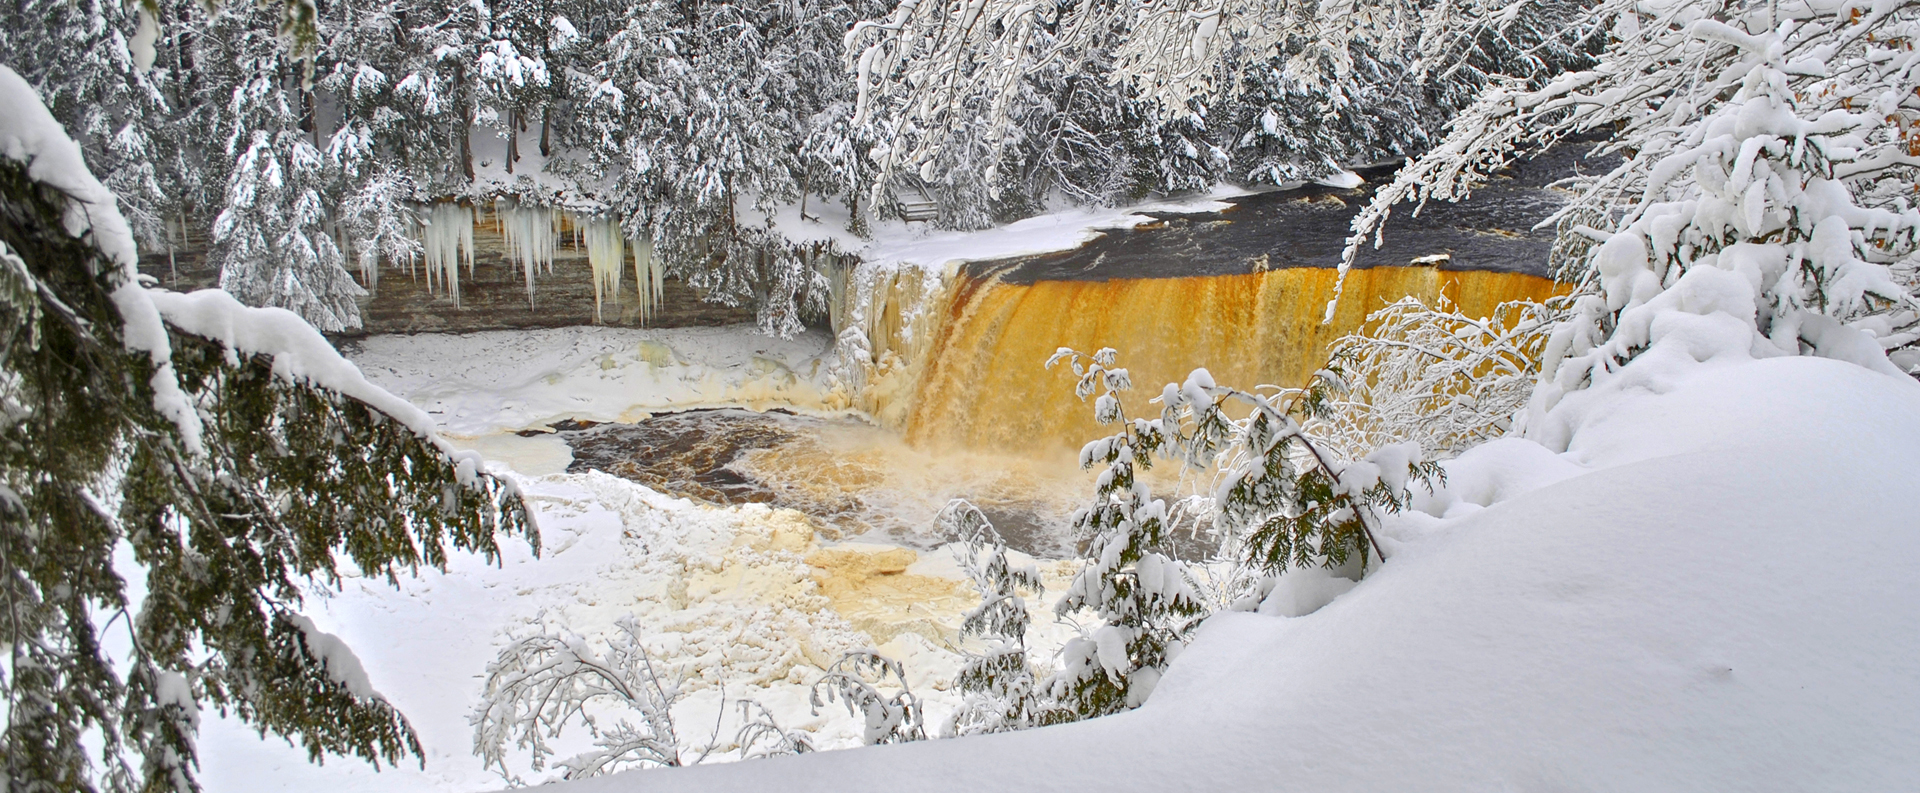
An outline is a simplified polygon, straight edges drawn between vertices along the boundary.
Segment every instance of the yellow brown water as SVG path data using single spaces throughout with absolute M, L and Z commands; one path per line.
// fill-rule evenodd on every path
M 1147 415 L 1163 383 L 1183 380 L 1193 368 L 1206 367 L 1220 384 L 1248 388 L 1264 384 L 1297 387 L 1324 365 L 1330 343 L 1361 328 L 1368 313 L 1410 294 L 1431 302 L 1442 295 L 1469 315 L 1486 316 L 1504 300 L 1544 300 L 1560 290 L 1552 280 L 1513 272 L 1445 271 L 1429 267 L 1382 267 L 1350 272 L 1334 320 L 1320 322 L 1336 284 L 1337 272 L 1322 268 L 1294 268 L 1229 276 L 1010 284 L 964 274 L 948 293 L 937 331 L 928 339 L 904 427 L 909 442 L 924 449 L 956 448 L 1049 454 L 1077 446 L 1102 434 L 1087 405 L 1072 397 L 1071 373 L 1041 368 L 1057 347 L 1072 347 L 1089 353 L 1105 346 L 1119 351 L 1119 366 L 1129 369 L 1135 389 L 1123 400 L 1130 415 Z

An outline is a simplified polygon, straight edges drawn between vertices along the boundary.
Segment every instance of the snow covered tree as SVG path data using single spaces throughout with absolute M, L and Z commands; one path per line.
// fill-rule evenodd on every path
M 443 567 L 452 548 L 495 556 L 499 534 L 537 539 L 516 490 L 438 440 L 425 413 L 369 384 L 310 327 L 285 311 L 245 308 L 217 290 L 184 295 L 144 288 L 134 272 L 135 242 L 110 192 L 87 172 L 80 152 L 20 77 L 0 67 L 0 361 L 0 643 L 0 679 L 7 697 L 0 751 L 7 779 L 20 789 L 194 791 L 195 733 L 202 705 L 211 705 L 308 749 L 391 763 L 421 751 L 405 718 L 374 690 L 351 650 L 298 613 L 304 593 L 337 584 L 341 564 L 388 579 L 423 565 Z
M 1063 668 L 1046 681 L 1048 697 L 1060 704 L 1044 717 L 1048 721 L 1068 721 L 1119 712 L 1144 702 L 1189 630 L 1204 616 L 1203 600 L 1194 592 L 1186 565 L 1173 558 L 1167 534 L 1168 508 L 1140 477 L 1173 437 L 1164 419 L 1126 418 L 1118 393 L 1132 388 L 1127 370 L 1113 367 L 1117 353 L 1109 347 L 1090 355 L 1063 347 L 1048 360 L 1048 367 L 1064 361 L 1076 376 L 1075 395 L 1083 400 L 1096 394 L 1094 416 L 1102 424 L 1119 424 L 1122 431 L 1087 444 L 1080 453 L 1081 467 L 1103 466 L 1091 504 L 1074 512 L 1074 530 L 1088 542 L 1082 567 L 1054 608 L 1063 616 L 1087 609 L 1101 624 L 1061 649 Z
M 47 107 L 82 145 L 89 159 L 106 177 L 106 185 L 115 192 L 139 242 L 156 248 L 167 242 L 167 223 L 181 196 L 178 182 L 189 162 L 178 138 L 178 110 L 168 93 L 168 63 L 154 63 L 160 6 L 99 0 L 79 3 L 52 2 L 19 4 L 0 17 L 0 51 L 6 52 L 6 61 L 36 87 Z
M 1560 251 L 1580 289 L 1570 317 L 1553 332 L 1526 430 L 1550 445 L 1564 444 L 1567 429 L 1549 415 L 1554 407 L 1610 380 L 1639 358 L 1704 360 L 1722 353 L 1757 356 L 1808 354 L 1837 358 L 1893 373 L 1889 350 L 1909 361 L 1920 330 L 1913 280 L 1919 215 L 1908 204 L 1919 159 L 1913 120 L 1920 117 L 1920 74 L 1912 45 L 1920 4 L 1834 5 L 1765 2 L 1683 3 L 1655 8 L 1613 1 L 1596 9 L 1615 37 L 1596 68 L 1562 75 L 1544 86 L 1499 85 L 1461 113 L 1445 143 L 1402 172 L 1355 221 L 1353 247 L 1374 236 L 1395 201 L 1458 198 L 1524 146 L 1541 147 L 1589 130 L 1614 130 L 1601 149 L 1625 155 L 1614 170 L 1581 181 L 1579 197 L 1550 220 L 1561 223 Z
M 1235 178 L 1286 179 L 1323 176 L 1354 159 L 1415 150 L 1491 79 L 1538 81 L 1587 62 L 1597 29 L 1582 0 L 1511 3 L 1327 2 L 1275 3 L 1264 0 L 1175 0 L 1151 3 L 1035 3 L 1018 0 L 970 0 L 957 3 L 902 2 L 887 15 L 859 23 L 847 35 L 848 58 L 860 91 L 856 123 L 878 122 L 886 132 L 874 198 L 905 174 L 934 181 L 954 137 L 978 138 L 994 157 L 1011 150 L 1021 106 L 1031 102 L 1026 86 L 1033 77 L 1060 66 L 1073 73 L 1093 63 L 1142 102 L 1152 126 L 1204 122 L 1227 144 L 1258 150 Z
M 982 653 L 969 653 L 953 685 L 966 696 L 947 729 L 950 734 L 963 735 L 1019 730 L 1038 724 L 1044 707 L 1025 640 L 1031 621 L 1022 592 L 1037 597 L 1044 592 L 1038 571 L 1032 566 L 1012 567 L 1005 543 L 983 513 L 965 499 L 954 499 L 936 516 L 936 526 L 956 543 L 957 558 L 982 601 L 962 618 L 961 637 L 982 639 L 986 644 Z

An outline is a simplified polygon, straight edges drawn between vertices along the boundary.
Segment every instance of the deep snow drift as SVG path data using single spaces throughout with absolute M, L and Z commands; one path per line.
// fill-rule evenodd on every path
M 1617 395 L 1580 418 L 1563 456 L 1521 439 L 1490 443 L 1452 463 L 1450 489 L 1391 526 L 1393 560 L 1321 610 L 1294 618 L 1229 613 L 1210 620 L 1143 708 L 1123 715 L 1029 732 L 774 759 L 727 766 L 645 771 L 569 784 L 569 792 L 647 790 L 1072 790 L 1279 789 L 1302 790 L 1510 789 L 1683 790 L 1722 789 L 1889 790 L 1920 786 L 1920 581 L 1920 539 L 1911 510 L 1920 486 L 1920 387 L 1849 364 L 1810 357 L 1704 364 Z

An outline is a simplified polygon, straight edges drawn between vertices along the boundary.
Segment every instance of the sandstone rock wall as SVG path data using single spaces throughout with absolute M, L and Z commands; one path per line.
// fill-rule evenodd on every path
M 475 270 L 471 277 L 462 269 L 459 308 L 443 290 L 427 291 L 424 271 L 417 267 L 412 277 L 405 268 L 383 267 L 373 295 L 361 301 L 365 333 L 461 332 L 599 324 L 633 327 L 641 326 L 634 276 L 630 263 L 624 271 L 619 300 L 605 300 L 596 319 L 591 275 L 584 248 L 575 246 L 570 225 L 566 227 L 551 273 L 536 273 L 534 295 L 530 304 L 520 266 L 507 257 L 504 241 L 490 210 L 481 210 L 474 228 Z M 704 301 L 699 293 L 676 278 L 665 279 L 663 300 L 645 325 L 651 327 L 712 326 L 754 322 L 754 312 L 750 306 L 731 307 Z M 158 279 L 162 286 L 183 291 L 217 286 L 218 273 L 205 261 L 208 241 L 202 229 L 189 233 L 179 251 L 148 253 L 141 260 L 141 271 Z

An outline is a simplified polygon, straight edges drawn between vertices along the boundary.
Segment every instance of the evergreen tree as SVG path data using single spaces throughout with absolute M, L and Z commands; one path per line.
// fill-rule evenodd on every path
M 962 618 L 961 638 L 980 638 L 986 645 L 982 653 L 969 653 L 953 684 L 965 695 L 947 730 L 952 734 L 963 735 L 1010 731 L 1037 725 L 1046 709 L 1025 640 L 1031 621 L 1022 592 L 1037 597 L 1044 593 L 1038 570 L 1031 566 L 1011 566 L 1006 545 L 984 514 L 968 501 L 955 498 L 936 516 L 936 525 L 957 544 L 957 558 L 982 601 Z
M 134 242 L 108 191 L 87 173 L 80 153 L 20 77 L 0 67 L 0 314 L 5 324 L 0 397 L 0 641 L 6 648 L 0 676 L 7 698 L 0 762 L 11 784 L 22 789 L 196 790 L 194 730 L 206 704 L 303 745 L 314 759 L 331 752 L 391 763 L 421 751 L 407 720 L 373 689 L 351 650 L 298 613 L 304 591 L 336 584 L 342 561 L 373 577 L 445 565 L 450 547 L 495 557 L 500 533 L 537 540 L 516 490 L 437 440 L 424 413 L 366 383 L 315 331 L 285 311 L 244 308 L 217 291 L 183 295 L 147 290 L 134 274 Z M 120 547 L 128 548 L 137 571 L 115 562 Z M 144 574 L 144 592 L 128 584 L 127 573 Z M 124 657 L 105 649 L 124 640 Z
M 1096 394 L 1094 416 L 1101 424 L 1119 424 L 1122 431 L 1087 444 L 1079 454 L 1082 467 L 1103 466 L 1091 505 L 1075 512 L 1072 525 L 1087 542 L 1085 563 L 1054 608 L 1064 616 L 1080 610 L 1091 611 L 1100 624 L 1062 649 L 1063 669 L 1047 679 L 1048 697 L 1061 704 L 1044 718 L 1049 721 L 1069 721 L 1117 712 L 1143 703 L 1189 631 L 1205 613 L 1185 565 L 1173 557 L 1167 532 L 1169 515 L 1166 501 L 1153 497 L 1141 475 L 1171 438 L 1165 419 L 1127 419 L 1118 395 L 1132 387 L 1127 370 L 1113 367 L 1116 355 L 1110 347 L 1089 355 L 1062 347 L 1047 363 L 1066 362 L 1077 378 L 1075 394 L 1083 400 Z

